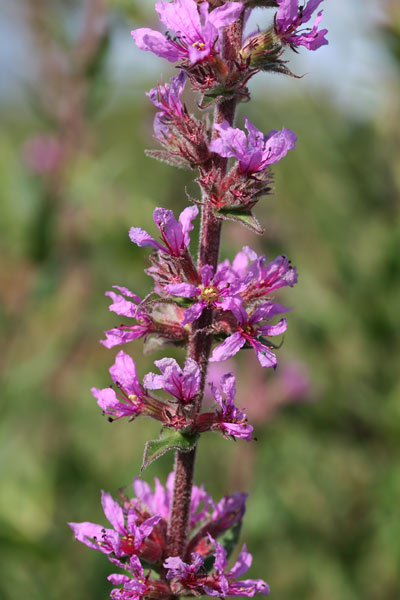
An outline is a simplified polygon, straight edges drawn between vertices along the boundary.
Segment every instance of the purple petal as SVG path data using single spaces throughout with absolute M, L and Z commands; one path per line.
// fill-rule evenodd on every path
M 249 443 L 252 439 L 253 426 L 252 426 L 246 422 L 242 423 L 236 423 L 228 421 L 223 421 L 219 424 L 222 431 L 226 434 L 237 438 L 243 439 Z
M 207 304 L 203 301 L 196 303 L 192 306 L 185 310 L 184 315 L 184 317 L 181 323 L 182 326 L 193 322 L 197 319 L 199 318 Z
M 227 565 L 227 553 L 223 546 L 216 541 L 209 533 L 208 537 L 210 541 L 215 547 L 215 551 L 214 553 L 215 557 L 214 568 L 218 573 L 223 574 Z
M 163 565 L 168 571 L 166 575 L 166 579 L 171 579 L 174 577 L 179 577 L 184 578 L 191 573 L 190 567 L 187 563 L 183 562 L 181 558 L 177 557 L 169 557 L 164 561 Z
M 257 331 L 268 337 L 271 336 L 281 335 L 283 333 L 287 330 L 287 322 L 284 318 L 280 320 L 278 324 L 272 325 L 268 325 L 258 326 Z
M 157 31 L 146 28 L 141 28 L 131 31 L 131 34 L 136 43 L 139 48 L 146 51 L 150 51 L 162 58 L 164 58 L 170 62 L 175 62 L 184 56 L 184 53 L 168 41 L 163 34 Z
M 126 535 L 126 531 L 123 512 L 121 506 L 106 492 L 102 491 L 102 500 L 101 500 L 105 516 L 106 516 L 108 520 L 116 531 L 122 535 Z
M 138 306 L 134 303 L 125 299 L 123 296 L 119 295 L 111 291 L 109 291 L 104 294 L 109 297 L 113 300 L 112 304 L 109 306 L 109 310 L 121 316 L 125 316 L 131 318 L 135 318 L 138 312 Z
M 200 388 L 201 380 L 201 373 L 197 362 L 192 359 L 186 358 L 185 365 L 183 373 L 182 390 L 184 398 L 187 401 L 191 400 L 196 395 Z
M 224 123 L 214 125 L 214 127 L 219 133 L 219 137 L 212 141 L 209 147 L 211 151 L 216 153 L 223 157 L 235 157 L 239 159 L 246 154 L 247 144 L 245 133 L 240 129 L 231 127 L 227 121 L 222 122 Z
M 223 343 L 215 348 L 209 362 L 217 362 L 226 360 L 234 355 L 242 348 L 245 343 L 245 339 L 242 337 L 240 332 L 235 332 L 234 334 L 225 339 Z
M 244 276 L 247 270 L 250 261 L 253 261 L 257 259 L 257 254 L 252 249 L 247 246 L 244 246 L 241 251 L 237 254 L 232 263 L 232 268 L 240 277 Z
M 231 373 L 227 373 L 229 374 L 224 375 L 221 381 L 221 388 L 223 392 L 226 396 L 226 405 L 233 405 L 236 392 L 235 376 Z
M 99 550 L 106 554 L 112 553 L 113 549 L 111 546 L 99 543 L 103 540 L 104 535 L 110 536 L 116 533 L 112 530 L 106 529 L 102 526 L 89 522 L 83 522 L 79 523 L 67 523 L 73 530 L 76 539 L 92 549 Z
M 179 297 L 184 297 L 188 298 L 196 296 L 200 294 L 200 289 L 193 285 L 186 283 L 181 283 L 179 284 L 170 284 L 166 285 L 164 289 L 168 294 Z
M 260 364 L 264 368 L 272 368 L 276 367 L 277 363 L 277 358 L 269 348 L 258 341 L 250 342 L 256 353 L 257 358 Z
M 210 265 L 205 264 L 201 269 L 201 276 L 202 284 L 203 286 L 207 286 L 209 285 L 214 274 L 214 268 Z
M 241 596 L 252 597 L 256 594 L 260 593 L 264 595 L 268 595 L 270 591 L 268 584 L 264 581 L 260 579 L 251 579 L 247 580 L 243 580 L 236 582 L 230 582 L 229 587 L 228 595 L 233 596 Z
M 112 574 L 107 577 L 107 579 L 114 585 L 121 585 L 126 583 L 130 583 L 132 580 L 131 578 L 125 575 L 119 574 Z
M 156 240 L 150 236 L 147 232 L 140 228 L 131 227 L 129 234 L 130 240 L 134 243 L 140 247 L 151 247 L 165 252 L 165 247 Z
M 158 524 L 161 519 L 161 516 L 157 515 L 155 515 L 145 520 L 139 527 L 140 533 L 143 538 L 143 539 L 149 536 L 153 530 L 156 525 Z
M 106 338 L 105 340 L 100 340 L 100 343 L 109 349 L 117 345 L 124 344 L 136 339 L 142 336 L 147 330 L 143 327 L 137 326 L 136 328 L 124 329 L 114 328 L 105 332 Z
M 184 247 L 184 238 L 182 230 L 182 225 L 176 221 L 174 214 L 171 210 L 162 208 L 155 208 L 153 215 L 154 221 L 161 232 L 168 249 L 168 253 L 172 255 L 179 256 L 181 251 Z
M 245 546 L 244 544 L 240 553 L 237 561 L 229 573 L 230 577 L 236 578 L 241 576 L 248 571 L 251 566 L 252 562 L 252 556 L 247 550 L 246 544 Z
M 179 217 L 179 223 L 181 224 L 182 230 L 184 237 L 184 244 L 186 248 L 190 241 L 189 233 L 193 230 L 194 226 L 192 222 L 198 215 L 199 210 L 197 206 L 189 206 L 183 210 Z
M 117 355 L 114 364 L 110 369 L 110 373 L 115 383 L 119 383 L 126 391 L 130 395 L 142 396 L 143 394 L 141 386 L 137 377 L 136 365 L 132 358 L 121 350 Z
M 278 10 L 276 18 L 277 26 L 280 32 L 285 31 L 293 24 L 297 21 L 299 12 L 299 0 L 277 0 L 278 6 Z
M 296 134 L 288 129 L 284 128 L 279 131 L 271 131 L 265 139 L 265 148 L 263 154 L 263 167 L 267 165 L 274 164 L 280 161 L 286 155 L 288 151 L 295 148 L 297 139 Z
M 241 325 L 245 324 L 248 320 L 248 316 L 243 304 L 242 300 L 236 297 L 230 305 L 230 309 L 236 318 L 239 324 Z
M 141 403 L 123 403 L 118 400 L 114 391 L 110 388 L 101 389 L 93 388 L 90 390 L 97 400 L 97 403 L 102 410 L 106 413 L 112 415 L 114 419 L 117 419 L 128 416 L 128 417 L 137 416 L 141 411 Z
M 270 302 L 266 302 L 259 306 L 252 314 L 249 319 L 249 323 L 253 325 L 264 319 L 270 319 L 277 315 L 284 313 L 289 312 L 291 309 L 279 304 Z
M 202 29 L 197 4 L 194 0 L 174 0 L 172 3 L 162 1 L 156 3 L 155 8 L 160 20 L 168 30 L 175 32 L 178 34 L 184 34 L 188 39 L 189 43 L 201 39 L 201 33 Z
M 209 16 L 209 21 L 218 29 L 227 26 L 231 24 L 238 19 L 241 14 L 243 10 L 244 4 L 241 2 L 229 2 L 217 8 L 212 11 Z
M 162 389 L 164 386 L 164 378 L 162 375 L 158 375 L 154 373 L 150 372 L 150 373 L 146 374 L 143 379 L 143 384 L 145 388 L 151 390 L 158 389 Z
M 303 8 L 301 21 L 304 23 L 309 21 L 312 15 L 319 6 L 323 1 L 324 0 L 309 0 L 306 6 Z

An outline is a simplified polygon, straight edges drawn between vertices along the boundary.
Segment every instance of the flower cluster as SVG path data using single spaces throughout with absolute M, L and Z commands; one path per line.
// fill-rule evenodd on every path
M 223 537 L 226 531 L 239 532 L 245 509 L 246 494 L 237 493 L 216 503 L 203 487 L 193 486 L 191 499 L 188 544 L 184 559 L 168 556 L 167 547 L 167 529 L 172 501 L 174 474 L 170 473 L 165 489 L 156 477 L 154 493 L 147 483 L 137 478 L 133 482 L 134 498 L 128 498 L 122 494 L 119 503 L 106 493 L 102 491 L 102 507 L 112 528 L 89 522 L 69 523 L 77 540 L 89 547 L 104 553 L 113 564 L 126 571 L 130 575 L 112 574 L 108 579 L 117 587 L 111 593 L 111 598 L 169 598 L 179 593 L 186 595 L 196 595 L 200 592 L 217 596 L 238 595 L 253 596 L 258 590 L 266 594 L 269 586 L 262 580 L 235 580 L 247 571 L 251 563 L 251 557 L 244 547 L 234 568 L 227 570 L 227 553 L 222 544 L 215 540 Z M 162 579 L 145 575 L 143 568 L 151 567 L 154 573 L 160 572 L 162 566 L 166 571 L 166 577 Z M 209 563 L 206 570 L 205 563 Z
M 248 424 L 246 415 L 234 405 L 236 391 L 234 375 L 230 374 L 223 377 L 221 381 L 221 388 L 227 397 L 224 402 L 218 388 L 211 382 L 211 389 L 216 403 L 214 412 L 201 413 L 194 420 L 190 417 L 193 410 L 193 402 L 199 392 L 201 384 L 201 373 L 198 365 L 194 360 L 187 358 L 183 370 L 173 358 L 164 358 L 154 362 L 162 374 L 148 373 L 143 379 L 143 385 L 139 382 L 135 363 L 131 357 L 121 350 L 117 355 L 110 372 L 114 385 L 103 389 L 93 387 L 91 391 L 103 413 L 109 415 L 109 420 L 114 421 L 126 417 L 132 420 L 140 416 L 147 416 L 159 421 L 167 428 L 184 431 L 191 434 L 209 431 L 219 431 L 225 436 L 251 440 L 253 427 Z M 163 390 L 167 395 L 167 400 L 160 399 L 149 393 L 149 390 Z

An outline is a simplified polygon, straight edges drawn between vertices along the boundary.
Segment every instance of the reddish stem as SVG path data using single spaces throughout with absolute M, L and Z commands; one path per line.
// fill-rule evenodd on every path
M 168 556 L 179 556 L 184 559 L 186 549 L 190 515 L 191 498 L 196 448 L 189 452 L 177 452 L 175 459 L 175 478 L 173 498 L 168 528 L 168 539 L 167 550 Z M 193 418 L 199 413 L 202 403 L 212 338 L 207 332 L 213 322 L 213 310 L 206 310 L 197 321 L 193 323 L 188 350 L 188 356 L 196 361 L 199 365 L 201 373 L 201 386 L 195 402 Z M 208 264 L 217 266 L 219 254 L 222 221 L 215 216 L 212 204 L 207 202 L 203 205 L 200 237 L 198 267 Z M 235 59 L 241 46 L 243 29 L 243 15 L 238 21 L 225 29 L 223 45 L 223 57 L 228 64 Z M 214 115 L 214 123 L 220 123 L 226 119 L 233 126 L 237 100 L 234 98 L 217 104 Z M 218 168 L 222 175 L 226 173 L 227 165 L 227 159 L 214 155 L 210 168 Z

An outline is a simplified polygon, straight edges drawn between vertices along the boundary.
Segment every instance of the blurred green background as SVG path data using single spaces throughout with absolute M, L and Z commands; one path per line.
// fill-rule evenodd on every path
M 299 269 L 299 283 L 278 298 L 294 308 L 276 372 L 262 373 L 253 356 L 245 356 L 236 368 L 241 390 L 238 402 L 252 413 L 258 442 L 247 445 L 209 435 L 202 438 L 196 476 L 216 498 L 237 488 L 250 492 L 243 536 L 255 558 L 250 576 L 265 577 L 278 600 L 398 600 L 400 596 L 400 395 L 399 366 L 400 242 L 399 211 L 400 169 L 400 10 L 397 2 L 354 2 L 351 7 L 344 1 L 327 4 L 325 21 L 330 31 L 330 46 L 315 53 L 301 52 L 291 67 L 304 79 L 284 81 L 275 75 L 259 75 L 252 85 L 253 103 L 240 107 L 238 123 L 245 113 L 264 131 L 285 126 L 298 133 L 298 147 L 275 168 L 276 193 L 260 202 L 256 212 L 266 231 L 262 239 L 233 224 L 224 225 L 223 257 L 232 257 L 243 243 L 272 256 L 285 252 Z M 152 287 L 142 269 L 148 252 L 130 244 L 126 231 L 132 224 L 153 231 L 152 212 L 156 205 L 180 210 L 186 205 L 184 186 L 196 195 L 191 173 L 176 170 L 144 156 L 144 148 L 153 147 L 151 127 L 154 110 L 144 95 L 163 71 L 166 78 L 174 71 L 160 60 L 139 54 L 129 38 L 129 29 L 154 21 L 152 3 L 25 0 L 19 3 L 8 3 L 1 26 L 2 70 L 6 75 L 0 88 L 2 127 L 0 135 L 0 267 L 1 377 L 0 598 L 6 600 L 103 599 L 112 588 L 105 578 L 113 569 L 105 558 L 74 541 L 66 521 L 104 522 L 99 500 L 101 488 L 114 494 L 138 474 L 144 442 L 158 433 L 158 425 L 147 421 L 109 423 L 102 417 L 89 389 L 109 385 L 108 369 L 116 353 L 97 344 L 104 330 L 118 323 L 102 293 L 114 284 L 126 285 L 143 297 Z M 123 348 L 136 359 L 141 376 L 163 352 L 142 358 L 142 343 Z M 146 471 L 143 478 L 164 477 L 172 467 L 172 456 L 166 455 Z M 50 165 L 36 162 L 35 147 L 50 144 Z M 93 23 L 99 24 L 90 49 L 85 48 Z

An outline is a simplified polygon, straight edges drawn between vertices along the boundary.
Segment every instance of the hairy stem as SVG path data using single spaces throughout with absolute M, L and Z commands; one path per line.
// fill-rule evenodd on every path
M 167 550 L 168 556 L 177 556 L 184 557 L 187 541 L 190 513 L 191 498 L 196 448 L 189 452 L 177 452 L 175 459 L 175 478 L 173 498 L 168 528 L 168 537 Z M 195 402 L 194 415 L 198 414 L 201 409 L 212 338 L 207 332 L 213 321 L 213 310 L 206 310 L 197 321 L 193 323 L 191 336 L 187 355 L 198 363 L 201 373 L 201 386 Z M 206 201 L 202 208 L 198 268 L 208 263 L 216 268 L 218 261 L 220 244 L 222 221 L 216 217 L 211 204 Z M 234 60 L 241 46 L 243 30 L 243 15 L 238 21 L 225 29 L 223 44 L 223 57 L 228 63 Z M 233 125 L 237 100 L 233 98 L 217 105 L 214 115 L 214 123 L 220 123 L 226 120 Z M 226 174 L 227 164 L 227 159 L 215 155 L 209 168 L 217 168 L 222 174 Z

